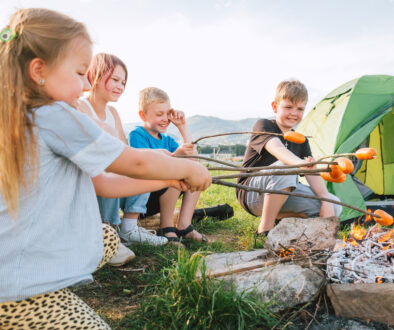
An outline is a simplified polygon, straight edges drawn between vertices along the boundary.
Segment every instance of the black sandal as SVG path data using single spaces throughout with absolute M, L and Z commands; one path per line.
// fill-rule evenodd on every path
M 163 227 L 165 228 L 161 228 L 157 231 L 157 235 L 160 236 L 166 237 L 169 242 L 176 242 L 181 244 L 180 242 L 180 238 L 178 237 L 171 237 L 165 236 L 166 233 L 170 233 L 170 232 L 174 233 L 178 235 L 177 233 L 177 229 L 174 227 Z
M 188 227 L 182 230 L 177 229 L 176 234 L 177 232 L 178 237 L 179 237 L 185 240 L 193 240 L 195 239 L 189 238 L 185 236 L 187 235 L 193 231 L 194 229 L 193 225 L 190 224 Z M 208 243 L 209 241 L 207 237 L 204 234 L 200 233 L 199 233 L 201 236 L 201 242 L 200 240 L 194 240 L 203 243 Z

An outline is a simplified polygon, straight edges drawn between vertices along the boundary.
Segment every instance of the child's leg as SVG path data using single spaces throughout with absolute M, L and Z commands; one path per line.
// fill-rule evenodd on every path
M 0 303 L 0 329 L 46 329 L 50 328 L 55 329 L 73 328 L 78 329 L 111 329 L 89 306 L 67 288 L 61 290 L 50 293 L 38 295 L 24 300 L 13 302 Z M 103 258 L 98 267 L 102 267 L 105 263 L 113 257 L 118 250 L 119 240 L 117 233 L 110 225 L 102 224 L 103 231 L 104 249 Z
M 186 191 L 183 195 L 182 202 L 179 215 L 178 223 L 178 227 L 179 229 L 183 229 L 187 227 L 187 226 L 191 224 L 192 217 L 200 195 L 200 192 L 197 191 L 195 192 Z
M 147 208 L 146 207 L 150 195 L 151 194 L 148 193 L 120 199 L 120 205 L 124 212 L 124 215 L 122 223 L 120 227 L 121 232 L 127 232 L 135 228 L 137 225 L 139 214 L 146 213 Z
M 104 249 L 103 258 L 98 267 L 98 268 L 102 267 L 106 263 L 111 266 L 118 267 L 123 265 L 131 261 L 135 258 L 135 253 L 121 243 L 120 243 L 118 234 L 116 232 L 112 227 L 106 224 L 103 224 L 103 229 Z
M 164 194 L 160 196 L 159 200 L 160 206 L 160 227 L 163 228 L 174 227 L 173 219 L 176 203 L 179 197 L 180 193 L 179 191 L 173 188 L 168 188 Z M 177 237 L 176 233 L 172 232 L 165 233 L 165 237 Z
M 264 201 L 262 207 L 262 212 L 257 232 L 260 233 L 271 230 L 274 226 L 274 223 L 277 216 L 282 207 L 288 198 L 288 195 L 268 194 L 264 194 Z M 291 188 L 285 188 L 284 191 L 291 191 Z
M 120 200 L 122 209 L 124 210 L 124 217 L 120 229 L 119 236 L 127 243 L 147 243 L 155 246 L 164 245 L 168 243 L 168 241 L 165 237 L 157 236 L 155 232 L 147 230 L 143 227 L 139 227 L 137 223 L 138 217 L 140 213 L 146 213 L 148 207 L 146 207 L 150 194 L 148 193 L 140 195 L 124 198 Z
M 103 253 L 103 257 L 100 263 L 97 268 L 98 269 L 100 268 L 108 262 L 117 252 L 119 248 L 120 240 L 119 242 L 119 237 L 115 229 L 111 227 L 112 226 L 106 224 L 102 224 L 103 237 L 104 249 Z
M 272 229 L 275 220 L 278 214 L 288 197 L 287 195 L 269 194 L 260 194 L 256 192 L 248 192 L 246 195 L 246 203 L 250 211 L 257 216 L 261 216 L 260 223 L 258 229 L 258 233 Z M 289 191 L 294 190 L 297 184 L 297 176 L 293 175 L 281 176 L 269 175 L 271 176 L 262 176 L 252 177 L 249 182 L 249 186 L 252 187 L 261 189 L 278 190 Z M 283 163 L 277 162 L 273 164 L 278 165 Z
M 13 302 L 0 303 L 0 329 L 60 329 L 70 328 L 77 329 L 110 329 L 110 327 L 84 302 L 67 288 L 54 292 L 35 296 L 24 300 Z
M 119 209 L 119 199 L 117 198 L 106 198 L 98 196 L 97 197 L 101 218 L 103 222 L 109 223 L 113 225 L 118 225 L 122 222 L 120 220 Z
M 286 202 L 282 207 L 281 212 L 289 212 L 302 213 L 310 217 L 319 216 L 321 204 L 321 202 L 317 200 L 313 199 L 304 198 L 293 196 L 289 196 Z M 314 194 L 310 187 L 302 184 L 298 182 L 296 188 L 293 192 L 298 193 L 314 196 Z M 342 206 L 337 204 L 333 204 L 335 216 L 339 217 L 342 210 Z M 338 201 L 340 200 L 334 195 L 330 194 L 330 199 Z
M 200 192 L 196 192 L 190 193 L 192 192 L 186 191 L 183 196 L 182 203 L 178 220 L 178 224 L 177 227 L 180 231 L 184 230 L 190 226 L 195 208 L 197 204 L 200 194 Z M 193 229 L 184 236 L 188 238 L 199 241 L 206 241 L 206 237 L 201 234 Z

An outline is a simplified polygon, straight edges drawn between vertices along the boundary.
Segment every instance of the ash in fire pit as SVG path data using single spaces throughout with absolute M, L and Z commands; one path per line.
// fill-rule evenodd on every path
M 351 233 L 352 238 L 337 244 L 335 251 L 327 261 L 327 276 L 330 281 L 337 283 L 394 283 L 394 230 L 384 230 L 380 225 L 375 225 L 368 230 L 361 226 L 353 225 Z

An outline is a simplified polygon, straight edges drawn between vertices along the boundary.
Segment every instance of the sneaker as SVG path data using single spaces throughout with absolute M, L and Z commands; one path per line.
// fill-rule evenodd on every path
M 120 238 L 129 244 L 130 243 L 147 243 L 150 245 L 157 246 L 164 245 L 168 243 L 168 239 L 166 237 L 162 236 L 158 236 L 156 235 L 156 231 L 152 230 L 148 230 L 142 227 L 136 226 L 134 229 L 125 233 L 121 231 L 119 233 Z
M 135 256 L 134 252 L 121 243 L 120 242 L 118 250 L 114 256 L 108 261 L 108 265 L 115 267 L 118 267 L 123 265 L 131 261 L 135 258 Z

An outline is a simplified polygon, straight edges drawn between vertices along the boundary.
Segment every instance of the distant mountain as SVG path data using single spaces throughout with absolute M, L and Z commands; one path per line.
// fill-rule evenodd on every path
M 227 120 L 216 117 L 195 115 L 187 118 L 188 125 L 194 139 L 209 135 L 230 132 L 234 132 L 251 131 L 255 123 L 260 118 L 250 118 L 239 120 Z M 237 144 L 241 144 L 245 145 L 251 135 L 245 134 L 240 135 L 233 135 L 203 139 L 198 145 L 207 145 L 222 144 L 226 145 Z M 167 133 L 179 141 L 180 137 L 179 133 L 174 125 L 170 125 Z M 141 123 L 127 123 L 123 125 L 126 135 L 137 125 L 141 125 Z

